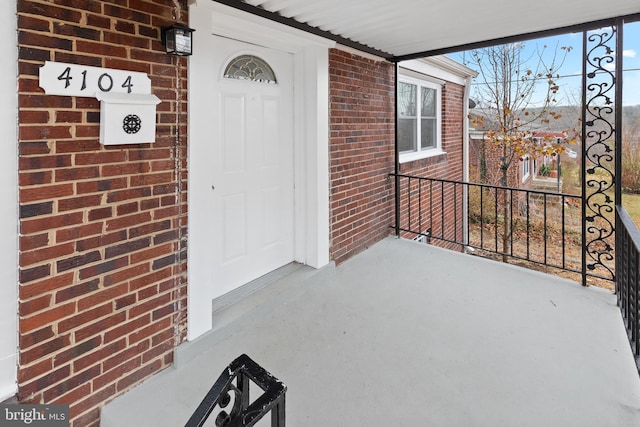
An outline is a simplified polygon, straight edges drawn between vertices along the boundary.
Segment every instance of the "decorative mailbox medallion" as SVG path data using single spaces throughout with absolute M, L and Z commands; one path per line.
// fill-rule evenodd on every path
M 137 115 L 133 114 L 129 114 L 124 118 L 123 123 L 123 130 L 128 134 L 134 134 L 139 132 L 141 128 L 141 124 L 142 124 L 141 120 Z

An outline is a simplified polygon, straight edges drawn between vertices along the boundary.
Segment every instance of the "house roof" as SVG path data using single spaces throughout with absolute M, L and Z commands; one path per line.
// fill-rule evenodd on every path
M 512 0 L 507 3 L 501 0 L 489 0 L 480 4 L 471 0 L 428 1 L 413 0 L 213 0 L 225 4 L 334 39 L 341 43 L 393 60 L 401 60 L 441 53 L 460 47 L 480 43 L 494 43 L 502 38 L 518 36 L 526 39 L 533 33 L 543 32 L 628 15 L 636 15 L 633 19 L 640 19 L 640 2 L 636 0 L 538 0 L 532 4 L 529 0 Z

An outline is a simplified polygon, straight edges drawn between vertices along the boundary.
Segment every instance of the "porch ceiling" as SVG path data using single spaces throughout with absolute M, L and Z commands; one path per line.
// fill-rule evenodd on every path
M 442 49 L 554 29 L 621 16 L 640 13 L 640 2 L 636 0 L 539 0 L 533 3 L 527 0 L 513 0 L 507 3 L 501 0 L 492 0 L 480 3 L 469 0 L 431 1 L 403 0 L 213 0 L 259 14 L 265 11 L 276 14 L 271 17 L 283 17 L 315 28 L 369 47 L 386 57 L 400 57 L 425 52 L 441 53 Z

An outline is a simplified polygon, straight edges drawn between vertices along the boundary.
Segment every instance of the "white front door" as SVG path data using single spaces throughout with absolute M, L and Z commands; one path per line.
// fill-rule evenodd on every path
M 188 117 L 188 282 L 187 303 L 188 339 L 192 340 L 213 328 L 211 300 L 257 277 L 293 260 L 318 268 L 329 263 L 329 247 L 328 100 L 328 48 L 335 46 L 334 42 L 267 20 L 209 0 L 191 0 L 189 10 L 190 26 L 196 30 L 194 53 L 188 60 L 189 92 Z M 273 68 L 278 84 L 247 80 L 223 78 L 224 69 L 232 59 L 244 54 L 256 56 Z
M 206 297 L 211 300 L 294 260 L 294 163 L 293 140 L 293 55 L 225 38 L 212 35 L 198 48 L 209 56 L 206 73 L 210 81 L 198 88 L 191 87 L 190 102 L 202 111 L 191 112 L 189 174 L 190 222 L 189 269 L 197 268 L 196 277 L 207 282 L 197 286 L 207 286 Z M 251 74 L 269 66 L 278 82 L 270 82 Z M 225 70 L 239 58 L 239 64 L 225 76 Z
M 211 260 L 214 271 L 213 282 L 213 298 L 222 295 L 293 260 L 293 204 L 294 174 L 293 165 L 292 60 L 291 55 L 250 45 L 220 37 L 214 37 L 211 51 L 214 57 L 212 74 L 217 80 L 212 97 L 211 122 L 206 125 L 218 131 L 212 133 L 212 139 L 202 147 L 202 159 L 208 159 L 211 189 L 204 189 L 211 201 L 207 208 L 211 215 L 211 224 L 206 230 L 208 242 L 215 242 Z M 270 65 L 278 82 L 252 81 L 249 74 Z M 223 75 L 222 70 L 229 67 L 229 62 L 237 59 L 241 64 L 231 72 L 238 79 Z

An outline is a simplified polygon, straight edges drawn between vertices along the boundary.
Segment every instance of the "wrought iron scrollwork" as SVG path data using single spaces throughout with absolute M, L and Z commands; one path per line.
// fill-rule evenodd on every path
M 596 32 L 584 33 L 584 48 L 585 74 L 583 82 L 583 142 L 584 146 L 583 161 L 583 175 L 584 255 L 586 259 L 584 265 L 589 275 L 613 280 L 615 275 L 614 270 L 614 242 L 615 226 L 613 221 L 615 208 L 614 194 L 616 182 L 615 171 L 615 140 L 616 126 L 614 113 L 616 104 L 615 93 L 615 57 L 616 27 L 603 28 Z
M 267 414 L 271 412 L 272 427 L 285 427 L 285 400 L 286 386 L 247 356 L 243 354 L 236 359 L 223 371 L 186 424 L 185 427 L 202 427 L 213 411 L 218 410 L 215 420 L 215 427 L 248 427 L 253 426 Z M 252 402 L 250 402 L 250 384 L 255 384 L 264 392 Z M 227 407 L 233 402 L 231 409 L 227 411 Z
M 242 408 L 241 406 L 242 398 L 242 391 L 232 384 L 229 384 L 229 388 L 222 393 L 218 406 L 222 409 L 215 419 L 215 423 L 216 427 L 226 427 L 232 420 L 238 416 Z M 223 410 L 228 406 L 232 399 L 231 393 L 233 392 L 233 405 L 230 412 Z

